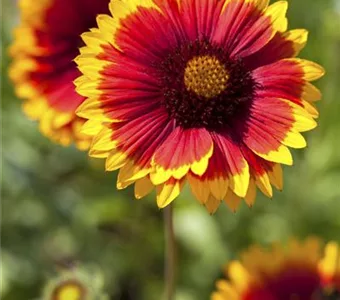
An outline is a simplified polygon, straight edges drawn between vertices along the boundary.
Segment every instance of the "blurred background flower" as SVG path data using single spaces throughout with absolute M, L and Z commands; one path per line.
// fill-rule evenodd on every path
M 78 131 L 85 121 L 75 115 L 75 110 L 84 99 L 75 92 L 73 81 L 79 76 L 79 72 L 73 60 L 78 55 L 81 44 L 80 34 L 88 30 L 96 24 L 96 14 L 107 12 L 109 0 L 84 1 L 80 4 L 74 0 L 67 1 L 61 0 L 19 0 L 18 5 L 20 17 L 20 22 L 14 32 L 14 40 L 9 51 L 13 59 L 9 74 L 14 83 L 16 94 L 25 100 L 23 104 L 23 109 L 27 116 L 34 120 L 39 120 L 39 127 L 41 132 L 55 141 L 66 146 L 74 142 L 81 149 L 86 149 L 89 145 L 91 139 Z
M 69 269 L 60 270 L 55 278 L 50 279 L 44 288 L 41 300 L 105 300 L 109 298 L 103 293 L 104 278 L 98 269 L 94 267 L 74 266 Z
M 2 155 L 2 271 L 1 298 L 5 300 L 24 300 L 38 298 L 46 279 L 46 274 L 51 274 L 56 266 L 64 266 L 76 260 L 98 264 L 105 279 L 105 288 L 111 299 L 136 300 L 159 300 L 163 287 L 163 232 L 162 215 L 154 204 L 155 195 L 151 195 L 146 201 L 135 202 L 132 190 L 116 192 L 115 174 L 104 174 L 102 162 L 88 158 L 73 147 L 65 148 L 55 145 L 39 133 L 37 124 L 28 120 L 21 111 L 21 101 L 14 96 L 13 87 L 7 78 L 9 59 L 6 55 L 6 49 L 12 40 L 11 32 L 19 22 L 16 1 L 4 0 L 2 18 L 3 27 L 2 46 Z M 212 217 L 192 199 L 191 193 L 186 187 L 175 205 L 175 229 L 178 240 L 178 285 L 176 300 L 209 299 L 216 280 L 222 277 L 221 267 L 226 261 L 238 257 L 238 253 L 253 243 L 267 245 L 274 241 L 286 241 L 291 235 L 303 238 L 311 234 L 317 235 L 326 240 L 340 241 L 340 138 L 339 100 L 340 52 L 340 2 L 333 0 L 291 0 L 289 4 L 288 16 L 291 28 L 305 28 L 310 31 L 308 45 L 300 54 L 305 58 L 319 63 L 325 67 L 327 74 L 317 85 L 323 92 L 323 100 L 318 105 L 320 111 L 319 126 L 312 134 L 306 134 L 309 148 L 293 153 L 295 166 L 284 171 L 285 192 L 275 194 L 272 201 L 259 195 L 256 205 L 250 210 L 244 203 L 235 215 L 224 206 Z
M 246 252 L 242 253 L 239 261 L 237 260 L 230 262 L 225 269 L 225 275 L 227 279 L 222 279 L 217 282 L 217 291 L 212 294 L 211 300 L 281 300 L 291 299 L 310 300 L 339 299 L 340 295 L 340 255 L 338 243 L 332 242 L 328 243 L 324 250 L 318 239 L 310 237 L 304 241 L 299 241 L 292 239 L 286 246 L 276 243 L 270 248 L 265 249 L 255 245 L 249 248 Z

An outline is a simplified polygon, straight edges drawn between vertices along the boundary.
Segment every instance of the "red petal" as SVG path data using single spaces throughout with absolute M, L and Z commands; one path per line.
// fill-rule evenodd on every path
M 255 177 L 260 176 L 267 172 L 272 170 L 274 163 L 267 161 L 260 157 L 255 154 L 251 151 L 245 146 L 242 148 L 242 152 L 247 161 L 249 165 L 250 170 L 250 174 Z
M 229 0 L 219 19 L 219 22 L 216 26 L 216 30 L 213 37 L 213 41 L 225 47 L 232 57 L 242 57 L 247 56 L 261 49 L 264 45 L 268 43 L 273 34 L 273 30 L 271 20 L 268 16 L 264 16 L 260 10 L 251 2 L 247 1 Z
M 277 32 L 275 36 L 265 46 L 255 53 L 243 59 L 248 68 L 252 70 L 264 65 L 271 64 L 281 59 L 288 58 L 296 56 L 300 49 L 302 49 L 305 43 L 307 32 L 304 30 L 295 30 L 289 31 L 285 33 Z
M 82 0 L 80 7 L 76 1 L 62 1 L 54 0 L 47 11 L 44 17 L 44 30 L 49 31 L 49 33 L 60 37 L 70 36 L 76 38 L 83 32 L 96 25 L 95 16 L 101 13 L 108 13 L 108 0 Z M 92 20 L 90 24 L 88 20 Z
M 178 179 L 182 178 L 190 169 L 196 174 L 201 175 L 206 171 L 208 165 L 208 161 L 212 154 L 213 146 L 212 139 L 209 132 L 205 128 L 195 129 L 196 128 L 188 129 L 182 129 L 181 127 L 177 127 L 167 139 L 159 148 L 156 152 L 153 160 L 156 168 L 153 182 L 164 182 L 163 179 L 172 176 Z
M 296 62 L 292 60 L 281 60 L 269 65 L 263 66 L 253 71 L 253 78 L 259 85 L 257 92 L 258 95 L 262 97 L 270 97 L 281 98 L 285 99 L 290 100 L 298 104 L 301 103 L 301 98 L 304 86 L 307 82 L 303 79 L 304 75 L 304 72 L 301 66 Z
M 264 99 L 256 99 L 253 104 L 250 116 L 246 124 L 246 131 L 243 136 L 244 143 L 254 152 L 267 160 L 280 163 L 292 164 L 292 159 L 290 154 L 286 147 L 281 144 L 290 130 L 294 122 L 294 116 L 291 108 L 286 102 L 272 98 L 268 98 Z
M 245 196 L 248 188 L 249 182 L 249 168 L 247 162 L 244 157 L 241 151 L 240 145 L 234 141 L 226 134 L 219 134 L 215 133 L 212 137 L 225 156 L 227 165 L 226 168 L 230 173 L 230 187 L 234 193 L 241 197 Z
M 224 5 L 224 1 L 216 0 L 184 0 L 181 4 L 181 15 L 180 13 L 181 22 L 188 38 L 193 41 L 199 39 L 203 39 L 212 36 L 213 33 L 217 26 L 222 9 Z
M 116 35 L 116 42 L 120 49 L 131 59 L 138 62 L 142 62 L 147 65 L 151 65 L 160 59 L 164 58 L 164 53 L 176 46 L 179 33 L 178 30 L 179 26 L 176 26 L 176 18 L 172 21 L 173 16 L 169 19 L 157 10 L 153 8 L 147 8 L 139 7 L 138 12 L 130 15 L 125 19 L 121 21 L 121 26 Z M 168 10 L 171 13 L 176 14 L 175 1 L 171 1 L 173 8 Z
M 151 159 L 159 145 L 169 136 L 173 129 L 173 122 L 169 120 L 164 111 L 159 109 L 152 111 L 133 120 L 128 122 L 113 124 L 112 126 L 113 132 L 112 139 L 118 141 L 117 147 L 120 151 L 124 152 L 140 166 L 146 166 L 150 163 Z

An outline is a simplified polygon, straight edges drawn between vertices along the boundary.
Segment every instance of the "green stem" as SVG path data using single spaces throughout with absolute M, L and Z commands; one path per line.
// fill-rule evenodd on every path
M 175 242 L 175 238 L 173 226 L 173 207 L 170 203 L 164 210 L 165 241 L 166 245 L 165 256 L 165 296 L 164 300 L 173 300 L 175 292 L 175 267 L 176 261 L 175 263 L 176 258 L 175 247 L 176 247 Z

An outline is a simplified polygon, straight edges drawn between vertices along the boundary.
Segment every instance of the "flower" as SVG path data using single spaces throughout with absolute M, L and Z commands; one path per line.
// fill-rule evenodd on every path
M 47 300 L 94 300 L 92 299 L 101 300 L 108 300 L 108 296 L 102 293 L 103 284 L 103 280 L 102 275 L 98 270 L 94 269 L 92 270 L 78 267 L 72 270 L 62 271 L 60 273 L 56 278 L 51 280 L 47 285 L 44 290 L 42 299 Z
M 256 186 L 267 196 L 272 197 L 272 186 L 282 189 L 282 172 L 280 164 L 292 165 L 292 157 L 287 147 L 302 148 L 306 146 L 306 142 L 300 132 L 311 130 L 317 125 L 314 119 L 319 115 L 312 102 L 320 99 L 322 93 L 309 82 L 319 78 L 325 73 L 321 66 L 309 61 L 295 58 L 307 41 L 307 32 L 302 29 L 287 31 L 287 1 L 280 1 L 268 6 L 268 0 L 111 0 L 109 7 L 113 17 L 105 15 L 98 17 L 98 28 L 81 35 L 86 45 L 81 50 L 81 54 L 76 61 L 83 75 L 76 80 L 77 91 L 86 98 L 77 111 L 78 116 L 88 119 L 83 128 L 83 132 L 94 136 L 90 151 L 90 156 L 106 158 L 106 170 L 110 171 L 120 169 L 117 184 L 118 190 L 135 183 L 135 196 L 139 199 L 146 195 L 156 186 L 157 203 L 160 208 L 167 206 L 179 195 L 185 182 L 189 182 L 193 194 L 211 213 L 215 212 L 222 200 L 235 210 L 243 197 L 250 206 L 255 202 Z
M 324 256 L 322 252 L 321 242 L 317 239 L 311 237 L 302 242 L 292 239 L 286 248 L 281 245 L 276 244 L 270 249 L 266 249 L 256 246 L 251 247 L 248 251 L 243 254 L 241 261 L 234 261 L 230 263 L 226 269 L 226 275 L 229 280 L 219 280 L 217 283 L 217 291 L 212 294 L 211 300 L 293 300 L 297 299 L 304 300 L 314 300 L 339 299 L 340 295 L 340 249 L 338 244 L 334 242 L 328 243 L 324 249 Z
M 75 92 L 73 81 L 80 74 L 73 60 L 78 54 L 78 48 L 83 44 L 79 35 L 95 24 L 96 14 L 108 11 L 108 0 L 86 0 L 80 6 L 77 0 L 19 0 L 19 5 L 21 16 L 20 24 L 15 30 L 13 44 L 10 48 L 10 53 L 13 58 L 13 62 L 10 68 L 10 77 L 14 81 L 17 95 L 25 100 L 23 106 L 25 112 L 30 118 L 40 121 L 40 131 L 53 140 L 63 145 L 69 145 L 73 140 L 80 149 L 87 149 L 90 143 L 90 137 L 78 132 L 85 120 L 75 115 L 75 109 L 85 99 Z

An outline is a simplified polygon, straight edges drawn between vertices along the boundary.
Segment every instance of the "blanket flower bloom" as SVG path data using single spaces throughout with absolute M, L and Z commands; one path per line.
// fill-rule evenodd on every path
M 71 270 L 64 270 L 59 273 L 57 277 L 53 279 L 48 283 L 44 289 L 43 294 L 42 300 L 78 300 L 82 299 L 87 300 L 95 299 L 102 300 L 109 300 L 108 295 L 102 292 L 104 283 L 103 276 L 97 269 L 80 267 L 76 267 L 75 269 Z
M 80 74 L 73 60 L 79 53 L 78 47 L 82 45 L 80 34 L 93 26 L 96 21 L 96 14 L 108 11 L 108 0 L 86 0 L 80 5 L 76 0 L 19 0 L 20 22 L 14 33 L 14 42 L 10 49 L 10 53 L 13 58 L 13 63 L 10 69 L 10 77 L 14 81 L 17 95 L 25 100 L 23 106 L 25 113 L 32 119 L 40 121 L 40 131 L 53 140 L 65 146 L 74 141 L 80 149 L 86 149 L 90 144 L 90 138 L 78 132 L 85 121 L 75 115 L 75 110 L 84 99 L 76 93 L 73 82 Z
M 272 197 L 272 186 L 282 189 L 282 175 L 281 164 L 292 165 L 292 157 L 288 147 L 301 148 L 306 147 L 306 141 L 300 133 L 315 128 L 318 113 L 313 104 L 322 97 L 320 91 L 310 83 L 325 74 L 323 68 L 312 62 L 295 57 L 304 46 L 307 39 L 307 32 L 302 29 L 287 31 L 287 1 L 279 1 L 269 6 L 269 0 L 111 0 L 109 6 L 112 16 L 102 15 L 98 16 L 98 27 L 82 35 L 86 46 L 81 49 L 81 54 L 76 61 L 83 75 L 76 80 L 77 91 L 86 98 L 77 111 L 78 116 L 88 119 L 83 128 L 83 133 L 95 135 L 90 152 L 91 156 L 106 158 L 106 169 L 110 171 L 120 169 L 117 184 L 119 190 L 135 182 L 135 196 L 140 199 L 156 187 L 158 207 L 162 208 L 172 202 L 179 194 L 185 182 L 189 182 L 193 194 L 212 214 L 223 200 L 235 210 L 243 197 L 249 206 L 254 204 L 257 186 L 266 196 Z
M 253 246 L 241 256 L 241 261 L 234 261 L 229 264 L 226 269 L 226 275 L 229 280 L 219 280 L 217 283 L 217 291 L 212 294 L 211 299 L 214 300 L 293 300 L 297 299 L 304 300 L 324 300 L 339 299 L 340 295 L 340 248 L 338 244 L 334 242 L 330 242 L 322 250 L 321 243 L 318 239 L 311 237 L 302 242 L 292 239 L 286 248 L 281 245 L 275 245 L 270 249 L 264 249 L 257 246 Z

